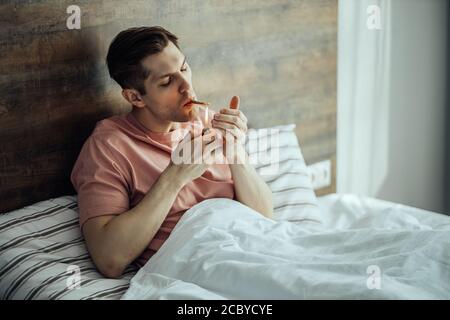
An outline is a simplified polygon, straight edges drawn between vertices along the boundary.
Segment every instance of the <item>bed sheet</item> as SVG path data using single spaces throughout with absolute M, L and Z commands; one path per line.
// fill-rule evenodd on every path
M 337 206 L 355 200 L 353 205 L 341 207 L 349 210 L 340 218 L 330 217 L 329 224 L 321 227 L 310 223 L 282 221 L 278 223 L 235 201 L 227 199 L 209 199 L 195 206 L 185 213 L 159 251 L 143 266 L 132 280 L 124 299 L 450 299 L 450 217 L 432 214 L 426 223 L 417 218 L 424 212 L 400 206 L 391 206 L 387 203 L 367 201 L 359 202 L 354 198 L 337 197 L 329 202 Z M 339 214 L 340 210 L 332 206 L 327 206 L 331 215 Z
M 437 229 L 448 228 L 450 225 L 450 216 L 427 210 L 392 202 L 354 194 L 342 194 L 332 193 L 318 198 L 318 203 L 324 217 L 324 224 L 327 229 L 347 229 L 364 228 L 370 226 L 376 228 L 414 228 L 428 228 Z

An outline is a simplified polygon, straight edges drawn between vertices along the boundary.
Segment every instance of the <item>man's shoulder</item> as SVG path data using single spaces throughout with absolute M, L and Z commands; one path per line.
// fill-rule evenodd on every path
M 104 119 L 97 122 L 96 126 L 91 134 L 88 138 L 91 142 L 94 142 L 102 144 L 115 145 L 125 143 L 129 143 L 131 138 L 127 131 L 126 125 L 123 115 L 116 115 Z

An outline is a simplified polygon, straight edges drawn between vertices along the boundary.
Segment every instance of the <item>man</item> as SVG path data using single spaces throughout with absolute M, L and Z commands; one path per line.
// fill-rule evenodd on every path
M 217 136 L 214 132 L 231 133 L 235 139 L 247 130 L 246 117 L 239 109 L 239 97 L 232 97 L 230 106 L 213 115 L 211 131 L 203 135 L 197 133 L 204 125 L 199 107 L 190 102 L 197 98 L 192 83 L 192 75 L 187 59 L 179 49 L 177 36 L 160 27 L 143 27 L 128 29 L 119 33 L 111 43 L 107 57 L 107 62 L 110 75 L 122 88 L 122 95 L 132 106 L 132 111 L 126 115 L 116 116 L 98 122 L 94 131 L 84 144 L 71 175 L 71 180 L 78 194 L 80 225 L 93 261 L 103 275 L 113 278 L 120 277 L 126 267 L 135 260 L 140 267 L 159 249 L 185 211 L 201 201 L 211 198 L 225 198 L 234 199 L 270 218 L 272 214 L 272 192 L 249 164 L 240 162 L 227 164 L 209 164 L 205 161 L 200 162 L 175 163 L 170 156 L 175 152 L 179 152 L 187 143 L 199 142 L 205 158 L 211 159 L 221 149 L 219 144 L 211 145 Z M 189 131 L 188 141 L 182 139 Z M 238 144 L 237 148 L 241 150 L 243 145 Z

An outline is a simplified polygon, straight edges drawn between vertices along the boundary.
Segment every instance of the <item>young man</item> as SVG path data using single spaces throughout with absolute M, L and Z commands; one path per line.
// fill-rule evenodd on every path
M 135 260 L 140 267 L 159 249 L 185 211 L 201 201 L 211 198 L 228 198 L 237 200 L 270 218 L 272 214 L 272 193 L 250 165 L 242 162 L 227 164 L 187 163 L 177 164 L 171 160 L 172 153 L 181 149 L 185 143 L 199 142 L 205 156 L 210 158 L 220 150 L 219 144 L 210 147 L 216 136 L 213 131 L 228 132 L 237 137 L 245 133 L 247 128 L 245 115 L 239 110 L 239 97 L 232 97 L 229 107 L 214 115 L 210 132 L 203 135 L 197 133 L 204 125 L 199 107 L 189 102 L 197 98 L 192 83 L 192 74 L 187 60 L 179 48 L 176 36 L 161 27 L 143 27 L 130 29 L 120 32 L 111 43 L 107 57 L 108 68 L 111 76 L 122 88 L 122 95 L 132 106 L 132 111 L 126 115 L 116 116 L 98 122 L 94 131 L 84 144 L 71 175 L 71 180 L 78 194 L 80 225 L 93 261 L 103 275 L 114 278 L 119 277 L 127 266 Z M 189 132 L 188 140 L 182 138 Z

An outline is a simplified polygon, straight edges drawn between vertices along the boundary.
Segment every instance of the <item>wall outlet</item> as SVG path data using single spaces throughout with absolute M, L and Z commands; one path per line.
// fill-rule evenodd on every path
M 331 185 L 331 160 L 327 159 L 328 160 L 321 161 L 308 166 L 308 170 L 312 181 L 312 183 L 314 190 L 320 189 Z

